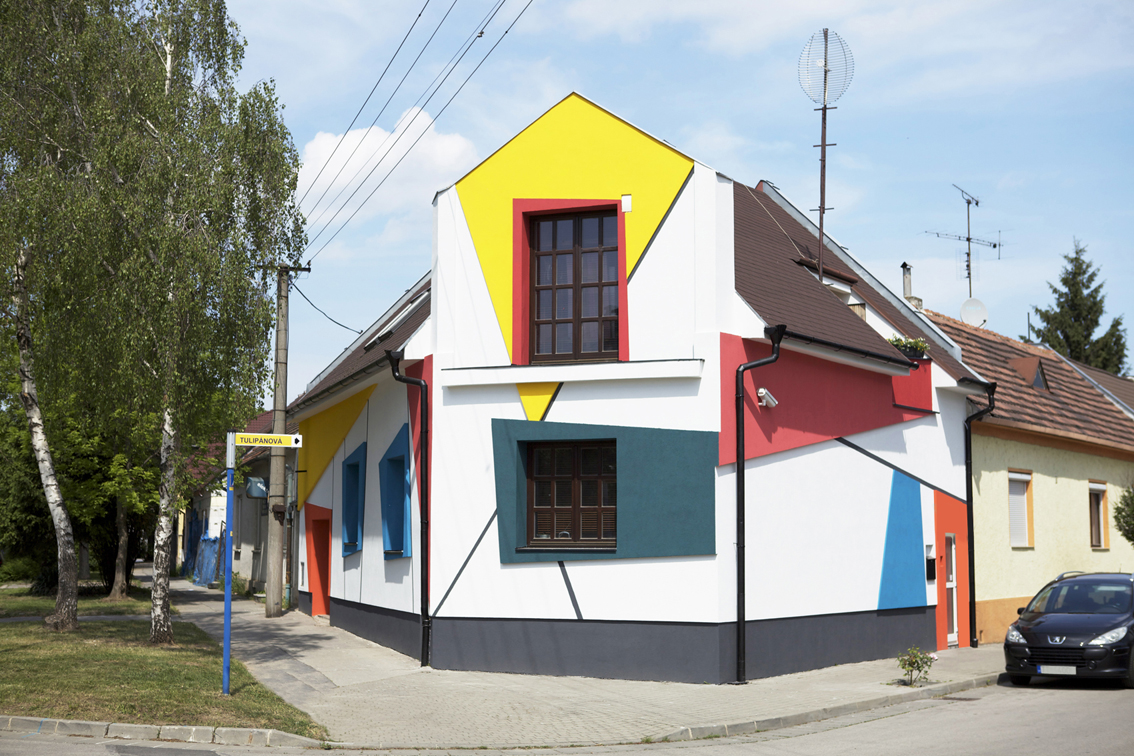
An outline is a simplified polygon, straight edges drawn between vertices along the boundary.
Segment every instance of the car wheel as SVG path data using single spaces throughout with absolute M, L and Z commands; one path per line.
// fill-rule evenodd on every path
M 1012 674 L 1008 677 L 1013 686 L 1027 686 L 1031 680 L 1031 676 L 1027 675 L 1022 675 Z

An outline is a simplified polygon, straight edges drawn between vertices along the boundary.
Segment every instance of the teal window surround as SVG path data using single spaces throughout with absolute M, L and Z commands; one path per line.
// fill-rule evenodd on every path
M 712 432 L 496 419 L 491 420 L 497 507 L 497 523 L 501 564 L 715 555 L 715 485 L 719 434 Z M 531 547 L 526 544 L 527 492 L 527 444 L 534 441 L 614 439 L 618 453 L 618 535 L 616 548 Z
M 346 557 L 361 550 L 362 546 L 365 502 L 366 452 L 366 442 L 362 442 L 342 463 L 342 556 Z
M 381 507 L 384 555 L 385 560 L 408 558 L 412 555 L 411 479 L 410 474 L 409 427 L 407 423 L 403 425 L 381 459 L 379 470 L 381 481 Z

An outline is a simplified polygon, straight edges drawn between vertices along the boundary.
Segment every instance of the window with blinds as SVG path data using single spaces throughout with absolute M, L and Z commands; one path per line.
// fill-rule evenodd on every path
M 529 445 L 528 476 L 528 546 L 557 548 L 587 546 L 614 547 L 616 543 L 617 468 L 615 441 L 533 443 Z
M 1028 524 L 1029 516 L 1028 490 L 1031 483 L 1031 475 L 1016 473 L 1009 473 L 1009 509 L 1010 547 L 1031 547 Z

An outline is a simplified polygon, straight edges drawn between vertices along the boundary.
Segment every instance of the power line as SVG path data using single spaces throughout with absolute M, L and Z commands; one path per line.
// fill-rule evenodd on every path
M 412 107 L 406 111 L 383 141 L 358 169 L 332 202 L 332 205 L 354 181 L 367 165 L 394 136 L 394 141 L 354 190 L 344 203 L 337 208 L 330 218 L 313 238 L 308 241 L 305 251 L 313 247 L 318 238 L 328 230 L 330 226 L 351 200 L 394 148 L 404 134 L 417 119 L 447 79 L 453 72 L 478 38 L 482 37 L 484 30 L 502 7 L 506 0 L 498 0 L 454 54 L 417 99 Z M 402 132 L 397 131 L 407 117 L 411 118 Z M 325 210 L 318 218 L 326 214 Z
M 428 126 L 418 136 L 370 193 L 340 227 L 308 261 L 312 260 L 328 246 L 374 195 L 428 131 Z M 525 6 L 473 70 L 466 78 L 432 120 L 434 125 L 440 117 L 472 77 L 479 69 L 531 5 L 534 0 L 529 0 Z M 307 250 L 311 247 L 317 239 L 329 226 L 374 172 L 404 134 L 408 132 L 409 128 L 424 109 L 424 104 L 403 131 L 398 136 L 382 158 L 370 171 L 359 186 L 348 198 L 327 224 L 308 245 Z M 480 36 L 479 33 L 463 52 L 457 62 L 426 101 L 425 106 L 430 101 L 447 79 Z M 502 0 L 497 10 L 501 7 L 506 0 Z M 492 18 L 496 15 L 494 11 Z
M 310 210 L 311 213 L 317 208 L 361 146 L 366 137 L 377 123 L 436 35 L 459 0 L 453 0 L 451 5 L 392 92 L 343 164 Z M 340 190 L 331 202 L 332 206 L 344 190 Z M 312 223 L 317 223 L 326 212 L 326 208 Z
M 423 14 L 431 0 L 427 0 L 391 58 L 369 94 L 329 156 L 297 204 L 300 206 L 333 157 L 346 135 L 350 130 L 376 90 L 382 80 Z
M 292 286 L 313 308 L 333 323 L 345 329 L 353 332 L 360 335 L 362 331 L 351 328 L 332 318 L 324 311 L 313 303 L 298 287 L 293 280 Z

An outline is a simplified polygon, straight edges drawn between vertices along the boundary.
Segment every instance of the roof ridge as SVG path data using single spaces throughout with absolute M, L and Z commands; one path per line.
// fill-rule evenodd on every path
M 972 333 L 995 338 L 1027 351 L 1037 352 L 1037 356 L 1045 356 L 1050 352 L 1055 352 L 1051 348 L 1041 344 L 1036 344 L 1017 340 L 990 329 L 970 325 L 962 321 L 932 310 L 925 308 L 924 312 L 934 318 L 947 321 Z

